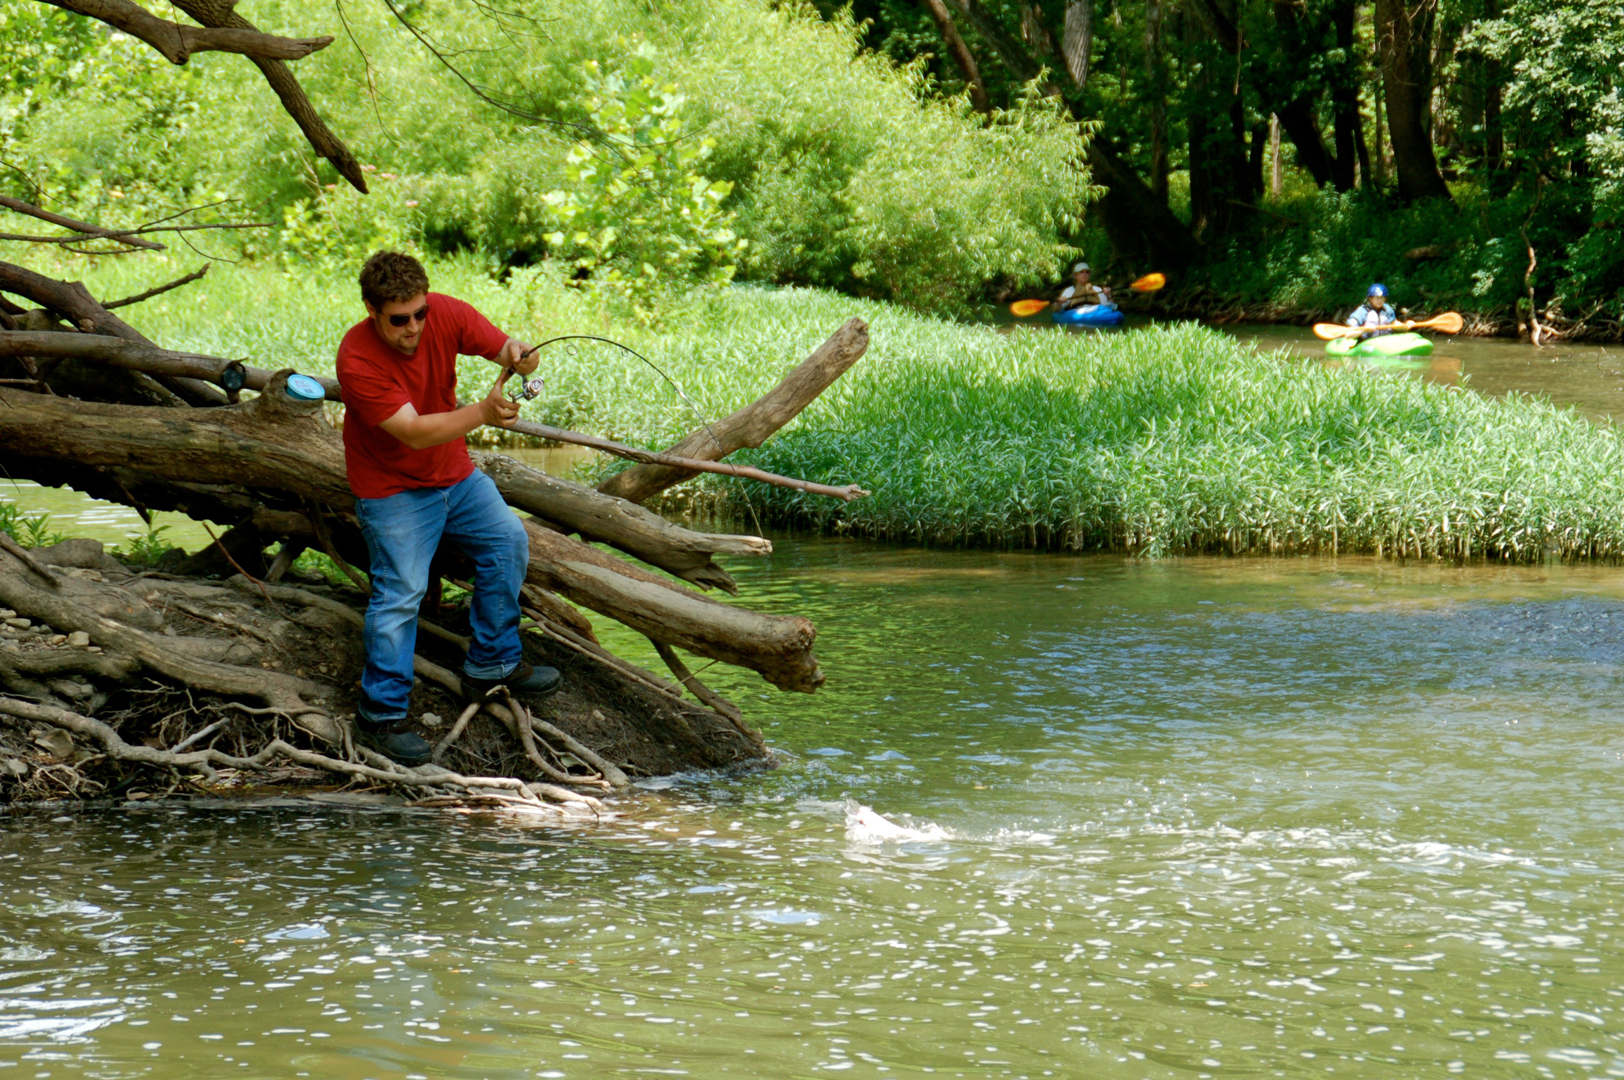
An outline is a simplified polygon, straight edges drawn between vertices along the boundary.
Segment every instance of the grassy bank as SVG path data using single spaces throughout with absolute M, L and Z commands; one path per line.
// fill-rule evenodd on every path
M 501 287 L 463 263 L 433 265 L 434 287 L 465 296 L 515 334 L 589 332 L 615 337 L 644 352 L 682 386 L 706 417 L 720 416 L 755 398 L 852 314 L 870 321 L 873 342 L 867 356 L 790 427 L 747 459 L 766 468 L 825 482 L 859 482 L 875 495 L 847 506 L 782 490 L 709 479 L 701 489 L 719 505 L 789 525 L 933 544 L 1133 550 L 1153 554 L 1189 551 L 1328 551 L 1537 559 L 1547 555 L 1615 557 L 1624 553 L 1624 443 L 1617 431 L 1527 398 L 1496 399 L 1368 372 L 1326 369 L 1258 352 L 1197 326 L 1088 337 L 1042 332 L 1005 335 L 815 290 L 730 289 L 706 294 L 668 317 L 663 332 L 619 323 L 548 277 L 520 277 Z M 128 311 L 130 321 L 164 343 L 327 373 L 337 337 L 358 316 L 353 283 L 345 279 L 226 267 L 200 288 Z M 694 426 L 696 418 L 674 391 L 641 362 L 606 345 L 547 349 L 548 395 L 527 408 L 531 417 L 649 444 L 663 444 Z M 85 277 L 100 296 L 138 291 L 162 272 L 134 263 L 98 266 Z M 477 360 L 463 363 L 464 392 L 481 393 L 492 369 Z

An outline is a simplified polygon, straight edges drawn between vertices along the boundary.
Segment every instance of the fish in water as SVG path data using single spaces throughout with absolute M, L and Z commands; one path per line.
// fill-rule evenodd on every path
M 851 800 L 846 800 L 846 833 L 848 840 L 858 843 L 913 842 L 936 842 L 950 839 L 948 833 L 938 825 L 930 824 L 917 828 L 897 824 L 868 807 Z

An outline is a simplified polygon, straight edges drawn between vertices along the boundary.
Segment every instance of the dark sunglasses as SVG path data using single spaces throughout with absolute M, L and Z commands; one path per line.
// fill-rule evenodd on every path
M 391 314 L 387 316 L 390 325 L 397 328 L 405 327 L 410 321 L 425 322 L 429 311 L 429 306 L 426 302 L 422 307 L 408 314 Z

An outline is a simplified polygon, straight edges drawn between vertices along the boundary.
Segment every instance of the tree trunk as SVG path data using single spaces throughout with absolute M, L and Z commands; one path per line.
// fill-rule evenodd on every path
M 1391 142 L 1401 198 L 1409 202 L 1429 198 L 1450 198 L 1449 190 L 1437 166 L 1431 135 L 1432 62 L 1431 41 L 1437 10 L 1436 0 L 1375 0 L 1375 14 L 1378 49 L 1381 60 Z
M 1271 114 L 1269 125 L 1270 189 L 1271 196 L 1277 200 L 1281 198 L 1283 190 L 1283 177 L 1280 142 L 1280 124 L 1277 116 Z
M 1163 0 L 1147 0 L 1145 12 L 1145 30 L 1144 35 L 1146 90 L 1149 101 L 1149 120 L 1150 188 L 1156 200 L 1166 206 L 1168 195 L 1168 148 L 1167 77 L 1163 46 Z M 1201 229 L 1192 222 L 1193 230 L 1199 237 Z
M 1502 109 L 1503 78 L 1500 60 L 1488 58 L 1483 64 L 1483 96 L 1484 164 L 1491 179 L 1501 170 L 1504 154 L 1504 142 L 1501 113 Z M 1485 0 L 1484 19 L 1498 18 L 1500 9 L 1499 0 Z
M 1333 183 L 1338 191 L 1351 191 L 1355 185 L 1356 152 L 1358 116 L 1358 87 L 1354 57 L 1354 30 L 1355 8 L 1353 0 L 1339 0 L 1330 10 L 1336 44 L 1345 59 L 1340 69 L 1334 73 L 1331 85 L 1335 155 L 1332 162 Z
M 1087 160 L 1095 180 L 1106 187 L 1106 193 L 1097 205 L 1098 216 L 1118 256 L 1167 270 L 1182 270 L 1191 264 L 1201 249 L 1200 242 L 1186 225 L 1152 191 L 1131 166 L 1099 139 L 1090 139 L 1087 149 Z
M 1389 175 L 1388 166 L 1387 144 L 1385 126 L 1385 97 L 1380 77 L 1373 86 L 1373 107 L 1375 122 L 1373 163 L 1375 180 L 1378 184 L 1385 184 Z
M 12 390 L 0 391 L 0 445 L 8 447 L 7 466 L 12 474 L 52 483 L 65 459 L 79 469 L 132 469 L 170 484 L 227 485 L 272 499 L 292 496 L 348 514 L 352 505 L 338 435 L 320 418 L 320 402 L 301 402 L 285 394 L 285 372 L 249 404 L 222 408 L 185 410 L 90 403 Z M 823 680 L 810 650 L 815 632 L 806 620 L 765 616 L 716 602 L 556 532 L 531 525 L 531 582 L 563 593 L 577 603 L 627 623 L 643 634 L 710 658 L 751 668 L 781 688 L 811 691 Z
M 1266 121 L 1255 126 L 1249 134 L 1248 153 L 1248 169 L 1252 196 L 1260 199 L 1269 188 L 1265 176 L 1265 170 L 1270 144 L 1270 126 Z
M 1065 9 L 1061 49 L 1066 63 L 1067 71 L 1076 87 L 1083 90 L 1086 86 L 1090 66 L 1093 41 L 1093 0 L 1069 0 Z
M 945 44 L 967 85 L 973 107 L 976 111 L 984 113 L 990 111 L 990 101 L 976 61 L 955 24 L 943 0 L 923 0 L 924 6 L 932 17 Z

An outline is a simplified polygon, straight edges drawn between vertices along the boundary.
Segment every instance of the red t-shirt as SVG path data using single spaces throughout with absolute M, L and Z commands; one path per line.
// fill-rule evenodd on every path
M 446 487 L 464 480 L 474 469 L 463 438 L 424 449 L 413 449 L 378 427 L 409 402 L 420 416 L 456 410 L 457 355 L 497 356 L 508 337 L 469 304 L 444 294 L 428 293 L 429 312 L 416 352 L 409 357 L 387 344 L 378 335 L 369 317 L 351 328 L 340 342 L 336 367 L 345 407 L 343 433 L 348 479 L 353 493 L 360 498 L 383 498 L 405 490 Z

